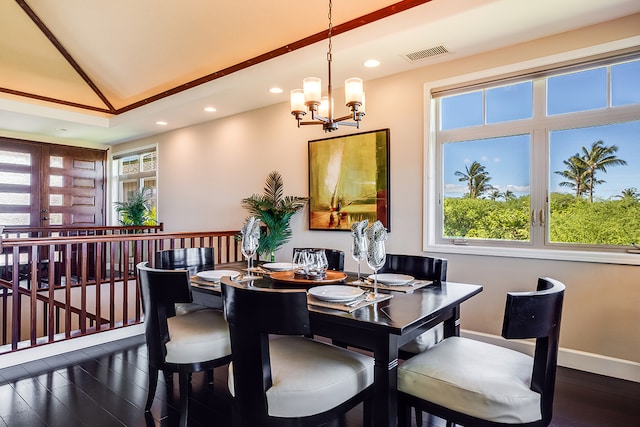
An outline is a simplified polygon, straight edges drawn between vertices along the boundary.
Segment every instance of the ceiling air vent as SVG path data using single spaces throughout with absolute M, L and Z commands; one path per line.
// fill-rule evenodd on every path
M 431 48 L 425 49 L 407 54 L 403 56 L 410 62 L 414 62 L 422 60 L 436 56 L 448 53 L 450 52 L 443 46 L 436 46 Z

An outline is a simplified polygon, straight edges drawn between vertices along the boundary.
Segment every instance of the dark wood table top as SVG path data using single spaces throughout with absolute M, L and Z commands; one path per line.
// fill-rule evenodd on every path
M 444 311 L 454 305 L 458 305 L 482 291 L 482 286 L 478 285 L 450 282 L 442 282 L 417 289 L 410 293 L 398 292 L 378 291 L 392 294 L 393 298 L 351 312 L 347 312 L 311 305 L 309 307 L 310 312 L 332 316 L 341 319 L 341 323 L 355 323 L 364 328 L 373 328 L 397 335 L 401 335 L 413 327 L 424 323 L 425 318 L 437 317 Z M 251 283 L 257 288 L 289 290 L 298 289 L 306 289 L 324 284 L 318 281 L 306 283 L 295 283 L 275 281 L 267 277 L 261 277 Z M 239 270 L 246 266 L 243 262 L 217 265 L 215 269 L 232 269 Z M 220 295 L 220 288 L 194 288 L 195 291 Z M 356 279 L 352 273 L 348 273 L 346 282 Z

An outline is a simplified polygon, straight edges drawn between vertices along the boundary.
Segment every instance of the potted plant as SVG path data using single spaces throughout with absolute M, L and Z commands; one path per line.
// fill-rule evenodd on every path
M 273 258 L 275 251 L 291 239 L 292 233 L 290 226 L 291 217 L 297 212 L 303 208 L 309 197 L 291 196 L 284 196 L 284 186 L 283 179 L 278 171 L 272 171 L 268 176 L 265 182 L 264 193 L 260 195 L 256 194 L 242 200 L 242 206 L 249 210 L 250 214 L 258 218 L 262 224 L 258 252 L 265 259 L 269 257 Z
M 156 223 L 154 210 L 151 203 L 152 194 L 150 189 L 145 187 L 140 190 L 129 191 L 127 201 L 122 201 L 114 202 L 115 209 L 119 216 L 119 221 L 122 226 L 132 226 L 155 225 Z

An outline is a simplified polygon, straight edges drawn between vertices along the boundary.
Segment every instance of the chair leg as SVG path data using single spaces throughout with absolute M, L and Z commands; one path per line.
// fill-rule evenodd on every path
M 150 411 L 156 391 L 158 378 L 158 370 L 149 366 L 148 396 L 145 405 L 145 412 Z
M 212 369 L 207 371 L 207 375 L 208 383 L 209 385 L 213 385 L 214 381 L 214 370 Z
M 449 427 L 455 427 L 456 425 L 456 424 L 448 420 L 447 419 L 446 426 Z
M 189 389 L 190 375 L 185 372 L 180 372 L 179 375 L 180 409 L 180 427 L 186 427 L 188 418 L 188 411 Z
M 406 427 L 411 425 L 411 406 L 404 403 L 399 400 L 398 403 L 398 427 Z
M 423 422 L 422 411 L 418 408 L 416 406 L 415 410 L 416 422 L 417 426 L 421 427 Z

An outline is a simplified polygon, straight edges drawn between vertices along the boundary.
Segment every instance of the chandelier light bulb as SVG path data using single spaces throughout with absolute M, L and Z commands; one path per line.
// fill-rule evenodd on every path
M 319 116 L 327 118 L 329 115 L 329 103 L 328 98 L 329 97 L 325 96 L 321 98 L 321 100 L 318 112 Z
M 358 78 L 350 78 L 345 81 L 345 101 L 347 106 L 354 104 L 362 104 L 363 92 L 363 83 L 362 79 Z
M 291 113 L 300 113 L 305 111 L 305 98 L 304 93 L 302 89 L 295 89 L 290 91 Z
M 305 104 L 319 104 L 321 101 L 321 79 L 316 77 L 308 77 L 303 80 L 303 84 L 304 96 Z

